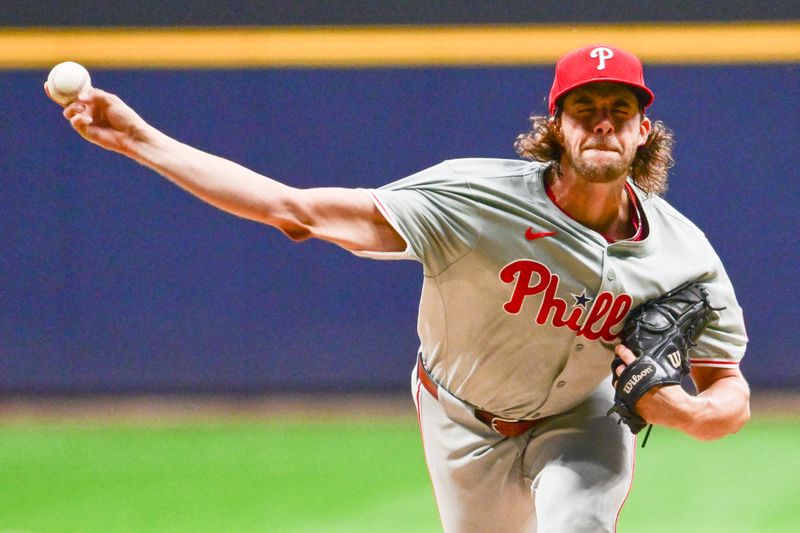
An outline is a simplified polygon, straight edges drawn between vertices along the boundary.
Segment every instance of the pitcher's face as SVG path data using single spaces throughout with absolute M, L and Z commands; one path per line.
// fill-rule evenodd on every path
M 611 82 L 597 82 L 576 88 L 564 97 L 559 121 L 563 144 L 562 169 L 570 167 L 579 175 L 592 182 L 610 182 L 627 176 L 635 157 L 637 148 L 647 140 L 651 125 L 649 120 L 641 114 L 639 103 L 634 93 L 624 85 Z

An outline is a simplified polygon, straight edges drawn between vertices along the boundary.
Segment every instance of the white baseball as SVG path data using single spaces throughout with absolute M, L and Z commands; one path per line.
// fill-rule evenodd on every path
M 63 105 L 67 105 L 73 101 L 83 92 L 91 89 L 91 80 L 90 75 L 86 68 L 79 64 L 71 61 L 67 61 L 58 64 L 53 67 L 48 76 L 47 82 L 49 94 L 54 100 Z

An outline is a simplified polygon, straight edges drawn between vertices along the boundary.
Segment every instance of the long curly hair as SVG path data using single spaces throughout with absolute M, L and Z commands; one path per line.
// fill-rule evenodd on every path
M 673 165 L 672 149 L 674 142 L 673 133 L 661 120 L 654 120 L 647 141 L 638 148 L 631 167 L 630 176 L 639 187 L 648 194 L 662 195 L 667 191 L 668 171 Z M 558 173 L 563 147 L 559 139 L 558 124 L 560 110 L 553 116 L 532 115 L 530 118 L 532 126 L 531 131 L 518 135 L 514 144 L 515 151 L 523 158 L 552 164 Z

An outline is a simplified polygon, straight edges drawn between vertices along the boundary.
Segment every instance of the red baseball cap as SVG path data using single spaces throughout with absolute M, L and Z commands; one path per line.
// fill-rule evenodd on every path
M 654 94 L 644 83 L 642 62 L 631 53 L 621 49 L 606 45 L 591 45 L 570 52 L 560 58 L 556 63 L 554 80 L 549 97 L 549 113 L 553 114 L 559 99 L 571 90 L 588 83 L 604 81 L 621 83 L 631 87 L 645 108 L 653 102 Z

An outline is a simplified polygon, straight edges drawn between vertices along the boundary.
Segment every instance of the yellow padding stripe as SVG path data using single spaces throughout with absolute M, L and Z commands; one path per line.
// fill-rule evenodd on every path
M 67 58 L 91 67 L 150 68 L 359 67 L 548 65 L 567 50 L 594 43 L 610 44 L 628 49 L 650 64 L 689 64 L 791 62 L 800 61 L 800 23 L 745 23 L 741 24 L 671 24 L 507 26 L 460 26 L 273 28 L 80 28 L 58 29 L 48 28 L 0 29 L 0 69 L 43 69 Z

